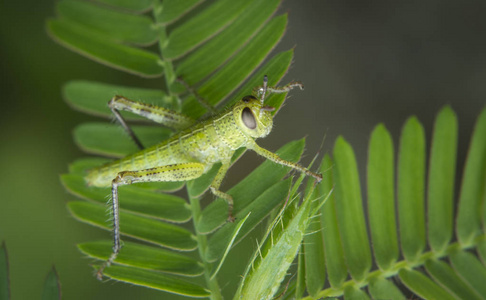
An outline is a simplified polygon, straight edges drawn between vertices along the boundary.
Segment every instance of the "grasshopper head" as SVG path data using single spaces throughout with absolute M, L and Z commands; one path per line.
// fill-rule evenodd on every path
M 253 96 L 246 96 L 233 107 L 233 113 L 237 124 L 244 133 L 254 138 L 265 137 L 270 133 L 273 123 L 273 118 L 270 112 L 274 110 L 274 107 L 264 106 L 261 101 Z

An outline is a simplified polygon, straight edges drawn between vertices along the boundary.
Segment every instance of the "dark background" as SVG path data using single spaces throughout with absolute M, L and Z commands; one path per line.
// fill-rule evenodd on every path
M 286 0 L 279 13 L 289 12 L 288 32 L 276 51 L 295 47 L 294 65 L 283 81 L 302 80 L 306 87 L 305 92 L 294 92 L 275 120 L 275 128 L 271 135 L 258 143 L 273 151 L 288 141 L 307 136 L 307 164 L 318 149 L 325 134 L 324 152 L 331 152 L 335 138 L 341 134 L 352 144 L 356 152 L 360 172 L 364 175 L 367 151 L 367 141 L 374 126 L 380 122 L 384 123 L 393 136 L 396 148 L 401 127 L 409 115 L 416 115 L 422 122 L 430 139 L 434 116 L 443 105 L 451 105 L 459 117 L 459 149 L 458 170 L 461 171 L 474 122 L 486 102 L 486 1 L 425 0 L 417 1 L 294 1 Z M 93 276 L 89 263 L 75 248 L 76 243 L 108 237 L 108 233 L 79 223 L 67 213 L 65 202 L 75 199 L 60 186 L 59 175 L 67 171 L 67 164 L 82 155 L 72 141 L 71 132 L 76 125 L 91 118 L 70 109 L 62 100 L 60 91 L 62 84 L 71 79 L 87 79 L 119 84 L 161 86 L 160 79 L 148 81 L 100 65 L 65 49 L 50 40 L 45 31 L 45 19 L 54 16 L 55 1 L 4 1 L 0 1 L 0 87 L 1 91 L 0 140 L 0 239 L 5 240 L 9 251 L 12 299 L 34 299 L 40 297 L 44 278 L 54 263 L 61 278 L 64 299 L 141 298 L 164 298 L 169 295 L 137 287 L 114 283 L 99 284 Z M 232 257 L 240 257 L 240 266 L 228 266 L 223 271 L 230 282 L 220 282 L 224 290 L 232 290 L 254 246 L 238 246 Z M 230 172 L 223 190 L 250 172 L 262 159 L 248 153 Z

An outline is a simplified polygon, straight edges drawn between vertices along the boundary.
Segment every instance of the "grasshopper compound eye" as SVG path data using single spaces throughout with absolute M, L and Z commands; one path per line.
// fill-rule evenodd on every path
M 256 127 L 256 121 L 255 117 L 252 112 L 250 108 L 246 107 L 245 107 L 242 112 L 241 118 L 245 126 L 250 129 L 255 129 Z

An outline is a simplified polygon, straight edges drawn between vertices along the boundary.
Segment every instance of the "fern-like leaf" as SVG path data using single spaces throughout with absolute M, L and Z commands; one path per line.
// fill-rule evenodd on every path
M 106 104 L 114 95 L 122 95 L 132 99 L 165 107 L 198 119 L 208 112 L 176 78 L 181 78 L 211 105 L 231 104 L 260 84 L 263 77 L 267 73 L 270 85 L 275 85 L 288 70 L 293 56 L 293 50 L 278 53 L 263 63 L 284 33 L 288 15 L 273 16 L 281 0 L 256 0 L 244 1 L 220 0 L 204 3 L 200 0 L 184 1 L 160 0 L 140 1 L 102 0 L 98 3 L 92 1 L 64 0 L 57 4 L 57 17 L 48 21 L 47 28 L 50 35 L 62 45 L 89 58 L 114 68 L 143 77 L 164 78 L 165 90 L 122 86 L 83 80 L 70 81 L 63 89 L 64 99 L 75 109 L 105 118 L 112 116 Z M 287 198 L 292 180 L 281 181 L 290 169 L 266 162 L 228 192 L 236 199 L 234 213 L 242 224 L 226 224 L 227 204 L 217 200 L 201 211 L 198 199 L 208 188 L 219 167 L 215 167 L 202 177 L 187 184 L 190 203 L 179 197 L 161 192 L 179 190 L 185 183 L 138 184 L 120 188 L 120 229 L 126 244 L 112 266 L 106 268 L 104 274 L 113 279 L 191 297 L 221 297 L 217 280 L 211 272 L 223 261 L 229 248 L 237 243 Z M 102 159 L 87 158 L 78 160 L 71 165 L 69 173 L 61 177 L 63 185 L 73 194 L 88 201 L 71 201 L 68 207 L 73 216 L 81 221 L 111 231 L 111 224 L 106 213 L 106 199 L 110 189 L 87 187 L 84 182 L 85 171 L 106 161 Z M 121 157 L 137 150 L 135 146 L 114 124 L 97 122 L 78 125 L 74 132 L 74 138 L 80 148 L 90 153 L 113 157 Z M 164 128 L 140 126 L 132 127 L 145 146 L 149 146 L 168 138 L 173 132 Z M 106 260 L 111 251 L 111 240 L 82 243 L 77 247 L 92 259 Z M 288 144 L 278 151 L 282 158 L 298 162 L 304 147 L 304 140 L 299 140 Z M 285 94 L 272 95 L 267 101 L 278 110 L 285 99 Z M 194 221 L 194 231 L 180 224 L 190 220 Z M 184 253 L 199 249 L 199 260 Z M 205 284 L 192 278 L 203 274 L 207 280 Z M 121 112 L 128 119 L 138 121 L 142 118 Z M 234 162 L 244 152 L 239 150 L 233 157 Z M 159 48 L 148 47 L 156 43 Z
M 457 138 L 457 120 L 455 114 L 449 106 L 441 110 L 436 119 L 430 151 L 428 172 L 426 177 L 426 152 L 423 126 L 414 116 L 405 123 L 400 141 L 396 172 L 392 138 L 382 123 L 376 127 L 371 136 L 367 172 L 367 202 L 362 201 L 356 163 L 352 147 L 341 137 L 336 140 L 332 159 L 327 155 L 320 166 L 325 178 L 317 190 L 322 198 L 334 187 L 335 191 L 321 209 L 320 223 L 306 229 L 319 232 L 314 238 L 305 240 L 303 259 L 298 262 L 306 280 L 298 280 L 290 285 L 298 288 L 287 292 L 289 298 L 293 293 L 300 298 L 299 285 L 305 284 L 308 295 L 302 299 L 315 299 L 344 296 L 344 299 L 405 299 L 410 297 L 405 291 L 425 299 L 485 299 L 486 268 L 484 262 L 486 257 L 485 246 L 486 242 L 484 209 L 486 197 L 486 109 L 479 116 L 471 141 L 456 210 L 454 203 L 454 191 Z M 363 203 L 367 204 L 369 235 L 367 234 Z M 324 275 L 315 270 L 327 270 L 327 283 L 323 281 Z M 398 200 L 395 208 L 395 194 Z

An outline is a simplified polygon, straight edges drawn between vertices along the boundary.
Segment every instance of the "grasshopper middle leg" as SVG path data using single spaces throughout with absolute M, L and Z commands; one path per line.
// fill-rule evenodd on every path
M 204 169 L 204 165 L 200 163 L 184 163 L 172 165 L 163 166 L 137 171 L 125 171 L 118 173 L 112 182 L 112 207 L 113 229 L 113 251 L 109 258 L 100 268 L 97 273 L 97 278 L 101 280 L 104 269 L 113 263 L 122 247 L 120 237 L 119 201 L 118 200 L 118 187 L 122 185 L 128 185 L 133 183 L 144 182 L 182 181 L 191 180 L 200 177 L 203 173 Z
M 235 219 L 233 215 L 233 200 L 232 196 L 219 190 L 219 188 L 230 166 L 230 161 L 224 161 L 221 167 L 213 181 L 210 186 L 211 192 L 216 196 L 222 198 L 226 200 L 228 204 L 228 221 L 233 223 Z

